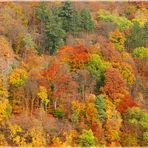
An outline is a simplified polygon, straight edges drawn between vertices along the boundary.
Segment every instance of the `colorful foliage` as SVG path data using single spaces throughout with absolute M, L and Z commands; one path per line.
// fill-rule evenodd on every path
M 127 109 L 128 116 L 127 114 L 127 119 L 129 123 L 142 126 L 142 127 L 147 129 L 148 127 L 148 115 L 146 111 L 147 110 L 143 110 L 137 107 L 133 107 L 135 108 L 132 108 L 128 110 Z
M 112 43 L 104 37 L 103 36 L 99 36 L 98 39 L 98 40 L 101 45 L 101 53 L 103 57 L 106 61 L 108 61 L 112 63 L 121 62 L 122 61 L 120 52 L 114 48 Z
M 45 104 L 47 107 L 47 105 L 49 102 L 47 91 L 45 87 L 44 86 L 40 86 L 38 94 L 38 96 L 41 100 L 42 104 Z
M 27 3 L 5 2 L 0 3 L 0 147 L 82 147 L 146 147 L 148 144 L 148 119 L 147 104 L 148 56 L 148 48 L 147 36 L 148 32 L 147 9 L 147 2 L 123 2 L 125 3 L 109 2 L 104 3 L 98 2 L 72 2 L 68 1 L 62 2 L 33 2 Z
M 119 72 L 119 71 L 114 68 L 110 68 L 106 71 L 105 76 L 105 83 L 104 87 L 101 88 L 101 91 L 107 95 L 116 102 L 117 102 L 117 103 L 121 101 L 127 93 L 127 88 L 125 82 L 122 77 L 122 76 Z
M 137 58 L 143 59 L 148 58 L 148 48 L 140 47 L 139 48 L 135 48 L 133 51 L 133 55 L 136 59 Z
M 130 95 L 126 95 L 128 96 L 125 96 L 121 103 L 120 103 L 118 107 L 118 111 L 122 113 L 123 112 L 124 112 L 129 108 L 131 108 L 137 106 L 137 105 L 134 101 L 132 97 Z
M 84 69 L 85 65 L 88 61 L 89 60 L 88 49 L 81 45 L 79 46 L 65 46 L 59 49 L 59 55 L 62 59 L 62 61 L 68 62 L 70 65 L 73 71 L 77 70 L 78 69 Z
M 65 65 L 60 64 L 59 62 L 56 62 L 52 64 L 48 69 L 43 72 L 43 75 L 46 79 L 46 84 L 49 90 L 50 94 L 53 97 L 54 101 L 54 105 L 56 109 L 56 107 L 58 102 L 63 100 L 63 96 L 68 97 L 68 95 L 66 94 L 68 94 L 72 95 L 75 91 L 75 84 L 72 79 L 72 76 L 70 75 L 68 67 Z M 68 100 L 64 99 L 64 102 L 68 102 Z
M 53 142 L 53 146 L 57 147 L 58 145 L 58 147 L 62 146 L 62 141 L 58 138 L 60 137 L 54 137 L 52 141 Z
M 18 86 L 22 86 L 28 78 L 28 75 L 26 71 L 22 69 L 18 68 L 14 69 L 16 70 L 13 70 L 9 77 L 9 82 L 11 85 Z
M 98 16 L 98 19 L 102 19 L 100 20 L 107 22 L 112 22 L 116 24 L 116 25 L 121 31 L 132 26 L 133 25 L 132 22 L 125 17 L 116 15 L 117 14 L 110 13 L 109 11 L 102 9 L 97 12 Z
M 4 81 L 1 75 L 0 76 L 0 99 L 4 99 L 8 97 L 8 91 L 6 87 L 4 85 Z
M 40 147 L 46 144 L 46 140 L 44 134 L 43 128 L 39 126 L 35 127 L 32 127 L 28 132 L 27 134 L 30 138 L 31 137 L 32 140 L 31 141 L 29 145 L 32 147 L 36 146 Z
M 114 104 L 113 103 L 110 99 L 106 97 L 105 99 L 105 103 L 106 109 L 105 107 L 106 117 L 108 120 L 112 119 L 115 115 L 116 109 L 116 105 Z
M 98 121 L 98 112 L 96 108 L 95 109 L 95 104 L 91 103 L 87 103 L 86 106 L 86 110 L 85 108 L 86 112 L 86 121 L 90 124 L 91 124 Z
M 24 136 L 21 136 L 22 132 L 23 134 L 23 129 L 18 125 L 16 124 L 12 124 L 14 125 L 9 125 L 10 136 L 9 136 L 12 141 L 18 146 L 25 146 L 26 144 L 26 142 Z
M 120 139 L 120 130 L 122 123 L 122 119 L 121 115 L 118 111 L 114 110 L 113 116 L 109 119 L 107 119 L 105 126 L 105 130 L 106 128 L 105 133 L 106 137 L 109 142 L 113 142 L 121 140 Z
M 95 146 L 96 144 L 96 140 L 91 129 L 89 130 L 82 130 L 82 134 L 79 136 L 79 140 L 78 141 L 79 145 L 84 147 Z
M 8 146 L 8 144 L 4 135 L 1 133 L 0 136 L 0 146 Z
M 123 77 L 123 79 L 128 83 L 126 84 L 132 85 L 135 81 L 136 80 L 133 69 L 132 68 L 129 64 L 123 62 L 123 63 L 120 64 L 119 69 L 120 72 Z
M 0 36 L 0 44 L 1 42 L 0 47 L 0 52 L 1 52 L 0 54 L 3 58 L 3 56 L 9 58 L 13 57 L 13 52 L 9 42 L 7 40 L 4 36 Z
M 133 134 L 125 133 L 127 134 L 123 134 L 121 137 L 121 144 L 124 146 L 139 146 L 137 137 Z
M 115 32 L 111 32 L 109 38 L 111 42 L 112 42 L 114 46 L 117 50 L 121 51 L 125 50 L 124 46 L 126 39 L 123 34 L 123 33 L 118 30 L 113 31 Z
M 140 26 L 140 27 L 144 27 L 145 23 L 147 22 L 147 18 L 146 13 L 147 15 L 147 9 L 143 8 L 144 9 L 140 9 L 136 12 L 135 17 L 135 18 L 131 20 L 134 22 L 138 22 Z
M 103 60 L 103 58 L 96 54 L 92 54 L 91 56 L 90 54 L 90 59 L 87 65 L 87 69 L 89 70 L 91 74 L 95 76 L 98 80 L 101 80 L 105 71 L 106 71 L 106 69 L 110 67 L 110 63 L 107 62 Z
M 76 130 L 71 130 L 67 132 L 64 132 L 63 134 L 66 138 L 65 142 L 63 142 L 62 146 L 74 146 L 75 145 L 74 142 L 78 136 L 78 134 Z
M 12 111 L 12 108 L 10 104 L 9 103 L 8 99 L 3 99 L 1 100 L 0 98 L 0 123 L 4 120 L 9 118 L 10 115 Z
M 71 118 L 72 122 L 77 123 L 80 121 L 80 117 L 84 111 L 84 106 L 85 108 L 84 104 L 78 101 L 73 101 L 72 104 L 72 117 Z

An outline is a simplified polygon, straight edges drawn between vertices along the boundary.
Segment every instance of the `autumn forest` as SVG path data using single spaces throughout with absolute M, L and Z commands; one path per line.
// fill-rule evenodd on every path
M 0 146 L 35 147 L 120 147 L 127 147 L 131 146 L 138 147 L 144 147 L 148 146 L 148 2 L 125 2 L 121 1 L 111 2 L 104 2 L 98 1 L 94 2 L 88 1 L 84 2 L 80 1 L 65 1 L 25 2 L 0 2 Z

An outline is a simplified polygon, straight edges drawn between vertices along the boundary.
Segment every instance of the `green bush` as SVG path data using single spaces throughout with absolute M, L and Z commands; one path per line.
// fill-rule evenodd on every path
M 112 13 L 109 11 L 102 9 L 97 12 L 98 19 L 103 21 L 106 22 L 113 22 L 117 27 L 120 31 L 122 31 L 127 28 L 129 28 L 133 26 L 133 23 L 125 17 L 124 16 L 120 16 L 114 13 Z
M 136 48 L 135 48 L 133 52 L 133 56 L 136 58 L 138 58 L 143 59 L 148 58 L 148 48 L 140 47 Z
M 96 140 L 91 129 L 89 130 L 83 130 L 81 135 L 79 137 L 79 141 L 78 142 L 80 146 L 85 147 L 95 146 L 96 144 Z
M 54 116 L 58 118 L 62 118 L 64 116 L 64 112 L 62 108 L 58 107 L 58 109 L 57 107 L 53 113 Z

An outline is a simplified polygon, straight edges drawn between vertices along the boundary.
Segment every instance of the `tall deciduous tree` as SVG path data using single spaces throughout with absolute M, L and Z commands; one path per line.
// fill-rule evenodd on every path
M 26 118 L 27 116 L 29 105 L 28 99 L 25 95 L 27 94 L 24 94 L 25 88 L 24 86 L 28 78 L 28 74 L 26 70 L 19 68 L 14 69 L 10 74 L 9 77 L 9 82 L 10 86 L 11 94 L 10 98 L 13 100 L 13 104 L 15 104 L 15 101 L 18 105 L 18 101 L 21 108 L 23 105 L 23 108 L 26 112 Z M 17 90 L 17 95 L 16 93 Z
M 91 146 L 95 146 L 96 144 L 96 140 L 91 129 L 89 130 L 83 130 L 81 135 L 79 137 L 79 142 L 80 146 L 88 147 Z
M 89 70 L 91 74 L 94 75 L 99 82 L 103 82 L 104 76 L 104 72 L 105 74 L 106 69 L 110 67 L 110 63 L 109 63 L 105 61 L 104 60 L 102 57 L 96 54 L 91 54 L 90 57 L 90 59 L 87 65 L 88 72 Z
M 121 51 L 126 50 L 124 48 L 124 44 L 126 40 L 126 38 L 125 38 L 123 33 L 118 30 L 113 31 L 115 32 L 111 32 L 109 37 L 114 46 L 117 50 Z
M 85 46 L 81 45 L 77 45 L 79 46 L 63 46 L 63 47 L 59 49 L 59 55 L 60 59 L 64 62 L 68 62 L 69 65 L 70 63 L 71 69 L 72 71 L 76 71 L 80 69 L 84 69 L 86 64 L 88 63 L 89 57 L 88 50 Z
M 0 124 L 10 116 L 12 109 L 10 103 L 9 105 L 8 96 L 8 92 L 5 86 L 4 85 L 2 76 L 0 74 Z
M 125 81 L 124 81 L 122 76 L 119 71 L 114 68 L 110 68 L 106 71 L 105 76 L 105 83 L 104 87 L 101 88 L 101 91 L 107 95 L 115 102 L 115 104 L 117 103 L 118 104 L 124 97 L 128 92 L 127 89 Z
M 59 102 L 68 103 L 66 102 L 70 103 L 70 101 L 69 99 L 72 99 L 72 94 L 75 90 L 75 84 L 72 80 L 72 78 L 69 72 L 69 70 L 67 66 L 65 65 L 63 65 L 58 62 L 55 62 L 57 63 L 53 63 L 47 70 L 46 69 L 43 73 L 44 76 L 47 80 L 49 88 L 49 92 L 53 98 L 54 102 L 54 106 L 56 110 L 57 106 L 58 104 L 59 106 Z M 70 97 L 71 95 L 71 98 Z

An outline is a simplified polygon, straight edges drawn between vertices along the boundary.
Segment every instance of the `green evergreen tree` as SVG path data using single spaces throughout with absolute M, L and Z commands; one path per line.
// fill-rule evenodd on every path
M 70 1 L 65 1 L 67 2 L 64 2 L 63 6 L 61 8 L 59 15 L 62 19 L 63 27 L 63 29 L 67 32 L 71 32 L 72 19 L 74 11 L 74 9 L 73 9 Z
M 75 10 L 74 10 L 71 22 L 71 31 L 70 31 L 74 36 L 80 34 L 78 33 L 82 30 L 81 25 L 81 18 L 77 11 Z
M 50 51 L 51 54 L 55 53 L 60 46 L 64 45 L 64 42 L 65 32 L 62 27 L 62 21 L 60 17 L 58 15 L 58 9 L 54 8 L 48 9 L 45 3 L 41 3 L 41 4 L 37 10 L 36 11 L 37 18 L 40 20 L 42 25 L 41 26 L 42 29 L 41 30 L 43 29 L 43 34 L 45 42 L 44 47 L 46 50 Z
M 102 95 L 98 95 L 96 98 L 96 107 L 98 111 L 100 120 L 103 121 L 104 121 L 106 116 L 105 107 L 105 103 L 104 96 Z
M 48 44 L 47 44 L 46 48 L 49 49 L 51 54 L 52 54 L 57 51 L 57 47 L 58 48 L 63 45 L 64 45 L 64 42 L 65 32 L 62 27 L 62 22 L 60 18 L 59 19 L 58 15 L 54 14 L 54 13 L 51 9 L 50 12 L 48 23 L 47 21 L 45 28 L 45 31 L 47 38 L 46 40 Z
M 61 17 L 63 25 L 63 30 L 64 28 L 65 32 L 72 33 L 74 35 L 78 33 L 81 29 L 80 26 L 81 28 L 81 24 L 79 23 L 81 23 L 79 14 L 78 13 L 72 6 L 71 2 L 70 1 L 66 1 L 61 8 L 59 15 Z
M 94 30 L 95 29 L 95 25 L 90 13 L 91 12 L 87 9 L 82 9 L 80 13 L 81 19 L 81 25 L 82 29 L 88 32 L 90 32 Z

